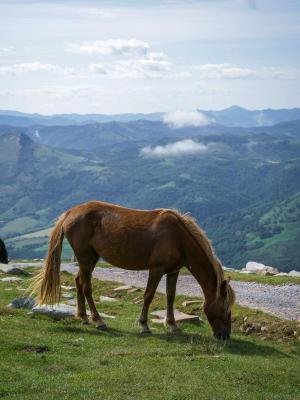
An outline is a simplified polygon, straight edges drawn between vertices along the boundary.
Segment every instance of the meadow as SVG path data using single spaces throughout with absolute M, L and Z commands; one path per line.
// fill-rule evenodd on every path
M 0 397 L 7 399 L 94 399 L 211 399 L 299 399 L 300 381 L 299 377 L 300 357 L 300 322 L 284 321 L 255 310 L 235 306 L 233 312 L 233 338 L 226 343 L 215 340 L 201 309 L 201 303 L 183 307 L 181 302 L 193 299 L 180 296 L 176 298 L 176 308 L 189 313 L 199 314 L 204 322 L 199 325 L 184 322 L 181 335 L 172 335 L 163 325 L 151 323 L 153 334 L 141 336 L 136 322 L 141 306 L 136 303 L 141 301 L 143 293 L 141 289 L 131 293 L 124 291 L 117 292 L 113 290 L 119 283 L 93 281 L 95 298 L 100 311 L 116 317 L 107 321 L 110 329 L 106 332 L 99 332 L 92 325 L 84 326 L 76 319 L 55 320 L 49 317 L 31 314 L 29 310 L 8 308 L 7 304 L 16 297 L 23 296 L 29 280 L 25 279 L 21 282 L 8 283 L 0 282 L 0 344 L 1 358 Z M 165 305 L 165 296 L 157 294 L 150 309 L 162 309 Z M 74 285 L 73 275 L 63 272 L 62 283 L 66 285 Z M 99 302 L 100 294 L 114 297 L 119 301 L 111 303 Z M 254 327 L 249 332 L 247 326 Z

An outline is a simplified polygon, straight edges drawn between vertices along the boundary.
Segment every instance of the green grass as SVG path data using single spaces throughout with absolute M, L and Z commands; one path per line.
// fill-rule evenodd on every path
M 231 278 L 232 280 L 249 282 L 253 282 L 272 285 L 298 284 L 300 284 L 300 277 L 284 276 L 267 276 L 256 274 L 242 274 L 244 273 L 226 271 L 225 274 L 226 276 Z
M 128 293 L 112 291 L 117 283 L 93 281 L 94 299 L 98 299 L 100 294 L 118 297 L 120 302 L 96 304 L 101 311 L 116 316 L 116 320 L 108 320 L 109 331 L 100 333 L 92 326 L 82 326 L 77 319 L 57 321 L 47 317 L 29 315 L 27 310 L 10 309 L 5 306 L 14 298 L 24 294 L 18 288 L 27 286 L 26 280 L 21 283 L 0 284 L 0 371 L 0 397 L 7 399 L 97 399 L 181 399 L 256 399 L 296 399 L 299 393 L 299 342 L 300 330 L 297 322 L 283 321 L 256 311 L 236 306 L 233 313 L 234 323 L 234 336 L 226 345 L 214 339 L 206 320 L 203 325 L 184 324 L 181 336 L 173 336 L 162 325 L 152 324 L 153 335 L 141 337 L 136 322 L 141 307 L 133 303 L 137 297 L 142 298 L 143 292 Z M 203 313 L 197 304 L 183 309 L 181 304 L 185 297 L 177 296 L 176 307 L 189 312 Z M 266 333 L 256 329 L 247 337 L 244 332 L 244 326 L 254 323 L 266 326 Z M 156 295 L 151 309 L 161 308 L 165 302 L 164 295 Z M 74 277 L 64 272 L 61 279 L 64 284 L 74 284 Z

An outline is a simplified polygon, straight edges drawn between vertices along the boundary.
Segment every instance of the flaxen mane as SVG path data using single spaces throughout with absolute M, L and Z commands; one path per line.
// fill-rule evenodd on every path
M 172 210 L 163 210 L 166 211 L 170 211 L 178 217 L 183 223 L 187 229 L 203 250 L 206 254 L 208 258 L 216 273 L 217 281 L 216 299 L 218 299 L 220 292 L 220 286 L 225 278 L 223 269 L 220 261 L 216 255 L 213 248 L 211 243 L 206 234 L 199 226 L 194 218 L 188 213 L 183 214 L 176 210 L 170 209 Z M 234 292 L 231 286 L 227 285 L 227 295 L 225 299 L 227 309 L 228 308 L 229 310 L 234 302 L 235 298 Z

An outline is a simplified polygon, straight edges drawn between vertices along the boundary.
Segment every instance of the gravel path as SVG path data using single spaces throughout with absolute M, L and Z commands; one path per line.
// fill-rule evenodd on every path
M 252 308 L 259 309 L 279 317 L 290 320 L 300 320 L 300 285 L 295 285 L 291 284 L 274 286 L 248 282 L 230 281 L 236 293 L 237 303 L 244 306 Z M 144 288 L 147 282 L 148 271 L 129 271 L 116 268 L 96 268 L 92 276 L 102 280 L 111 281 L 115 281 L 126 284 Z M 178 294 L 190 296 L 203 296 L 202 290 L 194 278 L 190 275 L 180 275 L 178 280 L 177 289 Z M 62 269 L 74 273 L 79 269 L 73 264 L 62 264 Z M 165 278 L 163 278 L 158 288 L 158 292 L 165 293 Z

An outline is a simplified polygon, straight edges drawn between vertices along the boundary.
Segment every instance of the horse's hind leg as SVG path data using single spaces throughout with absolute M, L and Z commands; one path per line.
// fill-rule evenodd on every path
M 80 273 L 79 271 L 75 279 L 77 291 L 77 316 L 82 319 L 82 323 L 84 324 L 88 324 L 89 320 L 86 311 L 85 298 L 83 290 L 82 278 Z
M 77 252 L 76 256 L 78 261 L 80 270 L 79 273 L 80 280 L 82 291 L 87 301 L 88 305 L 90 309 L 92 319 L 96 324 L 97 329 L 102 330 L 106 330 L 107 328 L 106 324 L 102 319 L 96 308 L 92 295 L 92 288 L 91 279 L 92 273 L 99 258 L 99 256 L 92 250 L 88 251 L 86 250 L 80 254 Z M 83 305 L 83 300 L 80 292 L 78 301 L 79 307 Z
M 140 333 L 151 333 L 151 331 L 148 325 L 148 313 L 149 307 L 153 299 L 155 292 L 163 274 L 161 271 L 153 269 L 153 270 L 149 269 L 149 275 L 147 285 L 144 296 L 144 301 L 142 310 L 141 314 L 139 318 L 139 322 L 142 328 L 142 332 Z
M 83 291 L 89 306 L 91 313 L 92 319 L 96 324 L 96 328 L 100 330 L 107 330 L 107 327 L 97 310 L 92 296 L 92 286 L 91 282 L 92 270 L 86 270 L 83 274 Z
M 170 326 L 173 333 L 180 333 L 180 329 L 176 323 L 174 315 L 174 310 L 173 306 L 176 292 L 176 286 L 179 273 L 179 271 L 176 272 L 167 274 L 166 284 L 167 302 L 167 307 L 166 324 Z

